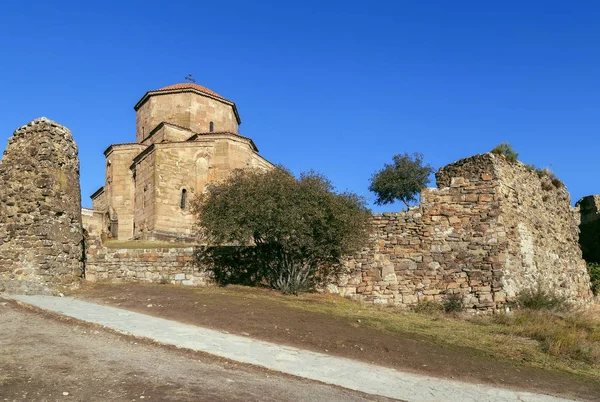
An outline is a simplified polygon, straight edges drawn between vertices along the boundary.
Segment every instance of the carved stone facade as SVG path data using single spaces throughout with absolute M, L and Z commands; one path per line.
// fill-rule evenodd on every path
M 78 151 L 69 129 L 45 118 L 39 118 L 16 130 L 10 139 L 0 165 L 0 291 L 27 293 L 51 293 L 78 285 L 82 273 L 83 247 Z
M 467 309 L 499 309 L 521 292 L 540 288 L 557 293 L 573 303 L 584 303 L 591 300 L 590 281 L 578 244 L 577 212 L 570 205 L 569 192 L 559 183 L 553 184 L 550 177 L 540 177 L 520 163 L 509 163 L 504 157 L 491 154 L 484 154 L 464 159 L 440 169 L 436 176 L 438 188 L 426 189 L 421 193 L 421 205 L 403 213 L 374 215 L 373 246 L 346 261 L 352 273 L 331 289 L 346 296 L 380 304 L 413 305 L 421 301 L 443 302 L 451 295 L 460 298 Z
M 235 104 L 201 85 L 188 83 L 175 85 L 147 92 L 135 106 L 136 116 L 136 143 L 110 145 L 105 152 L 106 160 L 106 184 L 92 195 L 93 211 L 84 213 L 84 224 L 88 230 L 99 231 L 113 238 L 194 241 L 194 218 L 189 208 L 189 202 L 195 195 L 204 191 L 207 184 L 225 179 L 232 170 L 239 168 L 272 168 L 272 164 L 258 154 L 258 150 L 252 140 L 239 134 L 238 127 L 241 121 Z

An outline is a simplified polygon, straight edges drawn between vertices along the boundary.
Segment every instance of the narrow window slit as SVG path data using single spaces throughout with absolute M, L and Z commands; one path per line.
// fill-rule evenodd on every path
M 185 209 L 186 205 L 187 197 L 187 190 L 185 189 L 183 189 L 181 193 L 180 207 L 182 210 Z

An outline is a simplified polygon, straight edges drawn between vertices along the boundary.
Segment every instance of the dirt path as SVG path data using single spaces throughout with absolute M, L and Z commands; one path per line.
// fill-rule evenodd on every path
M 284 344 L 413 372 L 460 380 L 479 382 L 535 392 L 550 393 L 567 397 L 597 400 L 600 393 L 600 384 L 580 377 L 520 365 L 516 362 L 493 359 L 471 349 L 438 345 L 410 334 L 394 335 L 383 333 L 337 317 L 294 309 L 269 300 L 226 294 L 170 286 L 126 285 L 102 285 L 88 287 L 74 296 L 147 314 L 191 324 L 226 331 L 276 343 Z
M 200 354 L 181 351 L 137 341 L 131 338 L 100 331 L 92 327 L 71 322 L 67 323 L 3 302 L 0 306 L 0 401 L 141 401 L 332 401 L 389 401 L 385 398 L 379 398 L 278 374 L 264 370 L 232 364 Z

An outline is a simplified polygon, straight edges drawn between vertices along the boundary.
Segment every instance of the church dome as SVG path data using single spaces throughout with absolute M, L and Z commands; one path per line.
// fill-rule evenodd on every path
M 186 128 L 194 133 L 223 132 L 231 132 L 237 134 L 241 120 L 235 103 L 225 98 L 213 91 L 201 85 L 191 82 L 183 82 L 148 91 L 138 102 L 134 107 L 136 114 L 136 142 L 141 143 L 163 122 Z

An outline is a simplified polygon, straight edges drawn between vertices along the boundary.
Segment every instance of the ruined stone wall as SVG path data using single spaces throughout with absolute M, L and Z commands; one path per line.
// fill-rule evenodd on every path
M 205 286 L 212 283 L 207 273 L 199 271 L 194 264 L 194 248 L 159 248 L 137 249 L 114 249 L 103 247 L 98 241 L 90 241 L 87 247 L 85 279 L 92 282 L 105 282 L 118 283 L 133 282 L 156 283 L 167 283 L 191 286 Z
M 68 129 L 48 119 L 41 118 L 33 121 L 15 131 L 9 142 L 0 165 L 0 291 L 31 293 L 49 293 L 77 285 L 82 273 L 82 228 L 78 150 Z
M 584 259 L 589 262 L 600 263 L 600 195 L 591 195 L 585 197 L 578 201 L 577 205 L 580 209 L 580 231 L 579 240 Z
M 540 178 L 520 163 L 513 164 L 491 153 L 464 159 L 441 169 L 436 176 L 439 188 L 424 190 L 421 195 L 421 205 L 403 213 L 374 215 L 373 246 L 346 260 L 352 273 L 330 289 L 346 296 L 375 303 L 408 306 L 424 301 L 442 302 L 456 293 L 466 309 L 498 309 L 522 291 L 541 287 L 567 297 L 570 302 L 578 303 L 590 300 L 589 279 L 577 243 L 577 224 L 565 189 L 555 187 L 549 178 Z
M 562 182 L 544 171 L 532 171 L 522 164 L 512 164 L 500 157 L 495 157 L 495 166 L 502 179 L 500 183 L 501 207 L 500 211 L 508 243 L 508 250 L 502 276 L 502 286 L 509 299 L 526 289 L 534 290 L 539 287 L 563 297 L 573 302 L 581 302 L 591 298 L 589 277 L 579 244 L 578 218 L 575 209 L 571 207 L 570 195 Z
M 501 271 L 499 263 L 507 247 L 503 227 L 498 221 L 499 209 L 498 180 L 490 166 L 482 171 L 453 177 L 454 173 L 440 172 L 437 179 L 449 187 L 438 189 L 425 189 L 421 195 L 421 205 L 402 213 L 374 215 L 374 246 L 348 260 L 348 266 L 353 272 L 348 279 L 341 282 L 340 294 L 379 304 L 414 305 L 421 301 L 441 302 L 451 294 L 459 294 L 466 308 L 495 308 L 506 301 L 498 280 Z

